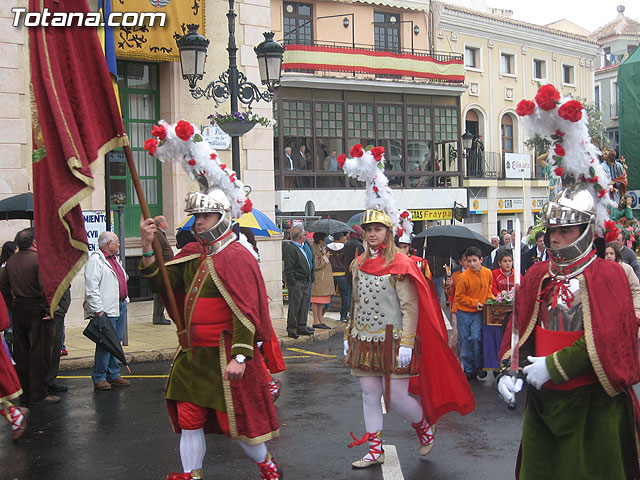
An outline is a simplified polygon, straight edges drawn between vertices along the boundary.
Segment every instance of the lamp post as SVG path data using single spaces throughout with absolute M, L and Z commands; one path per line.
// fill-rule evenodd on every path
M 387 24 L 395 25 L 396 23 L 400 24 L 405 23 L 409 23 L 411 26 L 411 32 L 410 36 L 411 42 L 411 53 L 414 54 L 414 38 L 412 37 L 419 35 L 420 31 L 419 25 L 415 25 L 412 20 L 402 20 L 398 21 L 394 15 Z M 379 22 L 379 24 L 383 22 Z
M 472 146 L 472 142 L 474 137 L 474 135 L 467 131 L 461 136 L 462 141 L 463 155 L 466 161 L 467 173 L 468 177 L 471 174 L 475 175 L 477 174 L 475 169 L 471 168 L 469 164 L 470 150 Z
M 230 98 L 231 114 L 238 113 L 239 101 L 248 107 L 249 113 L 253 102 L 262 100 L 268 102 L 272 100 L 274 88 L 280 84 L 281 65 L 284 49 L 281 45 L 273 40 L 274 32 L 264 32 L 265 40 L 261 44 L 254 48 L 257 56 L 262 84 L 267 86 L 267 90 L 261 92 L 256 85 L 248 81 L 245 75 L 237 69 L 237 48 L 235 38 L 235 23 L 236 13 L 234 9 L 234 0 L 228 0 L 229 10 L 227 14 L 229 35 L 227 50 L 229 54 L 229 68 L 221 74 L 218 79 L 211 82 L 203 89 L 197 86 L 197 82 L 203 78 L 209 40 L 198 33 L 199 25 L 187 24 L 188 32 L 183 36 L 175 36 L 177 45 L 180 52 L 180 59 L 183 79 L 188 81 L 191 95 L 195 99 L 205 98 L 216 102 L 216 107 Z M 240 160 L 239 135 L 231 135 L 232 167 L 240 179 Z

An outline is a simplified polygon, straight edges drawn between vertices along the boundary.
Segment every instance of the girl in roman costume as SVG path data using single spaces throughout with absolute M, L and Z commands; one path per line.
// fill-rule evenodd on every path
M 381 403 L 384 392 L 385 376 L 390 376 L 390 404 L 385 407 L 397 411 L 413 425 L 420 443 L 419 453 L 423 456 L 429 453 L 434 443 L 434 424 L 442 414 L 454 410 L 466 414 L 474 409 L 474 399 L 457 360 L 447 345 L 447 334 L 440 308 L 422 273 L 412 259 L 400 252 L 394 243 L 394 234 L 402 235 L 399 225 L 399 216 L 387 179 L 379 165 L 384 159 L 384 149 L 378 146 L 364 153 L 360 144 L 351 149 L 352 158 L 348 159 L 342 154 L 337 160 L 348 175 L 366 182 L 367 209 L 363 214 L 360 224 L 365 231 L 365 252 L 352 264 L 354 313 L 346 330 L 344 343 L 345 363 L 359 380 L 362 388 L 363 408 L 366 432 L 359 440 L 352 434 L 354 441 L 350 447 L 368 442 L 369 450 L 362 458 L 352 463 L 353 468 L 364 468 L 384 462 L 384 450 L 382 446 L 383 413 Z M 391 364 L 385 364 L 385 347 L 392 349 Z M 393 324 L 393 338 L 386 338 L 386 327 Z M 419 400 L 409 395 L 410 392 L 419 395 Z

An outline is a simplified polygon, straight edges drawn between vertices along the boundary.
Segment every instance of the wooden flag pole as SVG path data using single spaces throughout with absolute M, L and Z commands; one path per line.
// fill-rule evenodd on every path
M 162 250 L 159 242 L 157 236 L 154 236 L 153 247 L 155 258 L 165 289 L 165 294 L 168 300 L 168 310 L 177 327 L 178 339 L 183 350 L 188 350 L 189 346 L 183 320 L 177 305 L 173 290 L 171 287 L 168 275 L 162 254 Z M 151 218 L 151 216 L 133 158 L 132 152 L 128 144 L 124 148 L 125 155 L 142 212 L 144 219 Z

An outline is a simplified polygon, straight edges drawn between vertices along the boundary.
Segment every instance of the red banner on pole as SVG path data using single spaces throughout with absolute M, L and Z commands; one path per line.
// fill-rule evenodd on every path
M 111 149 L 129 144 L 114 93 L 107 64 L 94 27 L 60 26 L 29 26 L 32 93 L 34 212 L 34 223 L 38 248 L 39 266 L 45 292 L 53 314 L 60 298 L 88 257 L 88 243 L 80 203 L 92 193 L 95 184 L 90 165 Z M 53 14 L 79 12 L 85 16 L 89 9 L 86 1 L 62 2 L 54 0 L 29 0 L 29 12 L 43 12 L 45 8 Z

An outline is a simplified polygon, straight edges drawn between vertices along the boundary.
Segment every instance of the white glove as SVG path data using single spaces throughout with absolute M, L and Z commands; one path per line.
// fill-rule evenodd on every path
M 413 348 L 404 346 L 400 346 L 399 350 L 398 359 L 398 368 L 405 368 L 410 364 L 412 356 Z
M 264 342 L 260 341 L 258 342 L 257 343 L 257 347 L 260 348 L 262 348 L 260 347 L 264 344 L 262 343 Z
M 347 356 L 349 349 L 349 343 L 347 339 L 345 339 L 344 342 L 344 356 Z
M 500 396 L 509 404 L 515 402 L 515 394 L 521 391 L 523 384 L 523 380 L 520 378 L 516 378 L 510 375 L 503 375 L 499 380 L 497 385 Z
M 540 357 L 528 356 L 527 359 L 532 364 L 524 367 L 523 372 L 526 376 L 526 381 L 537 389 L 540 390 L 543 384 L 552 379 L 551 378 L 546 363 L 546 357 Z

